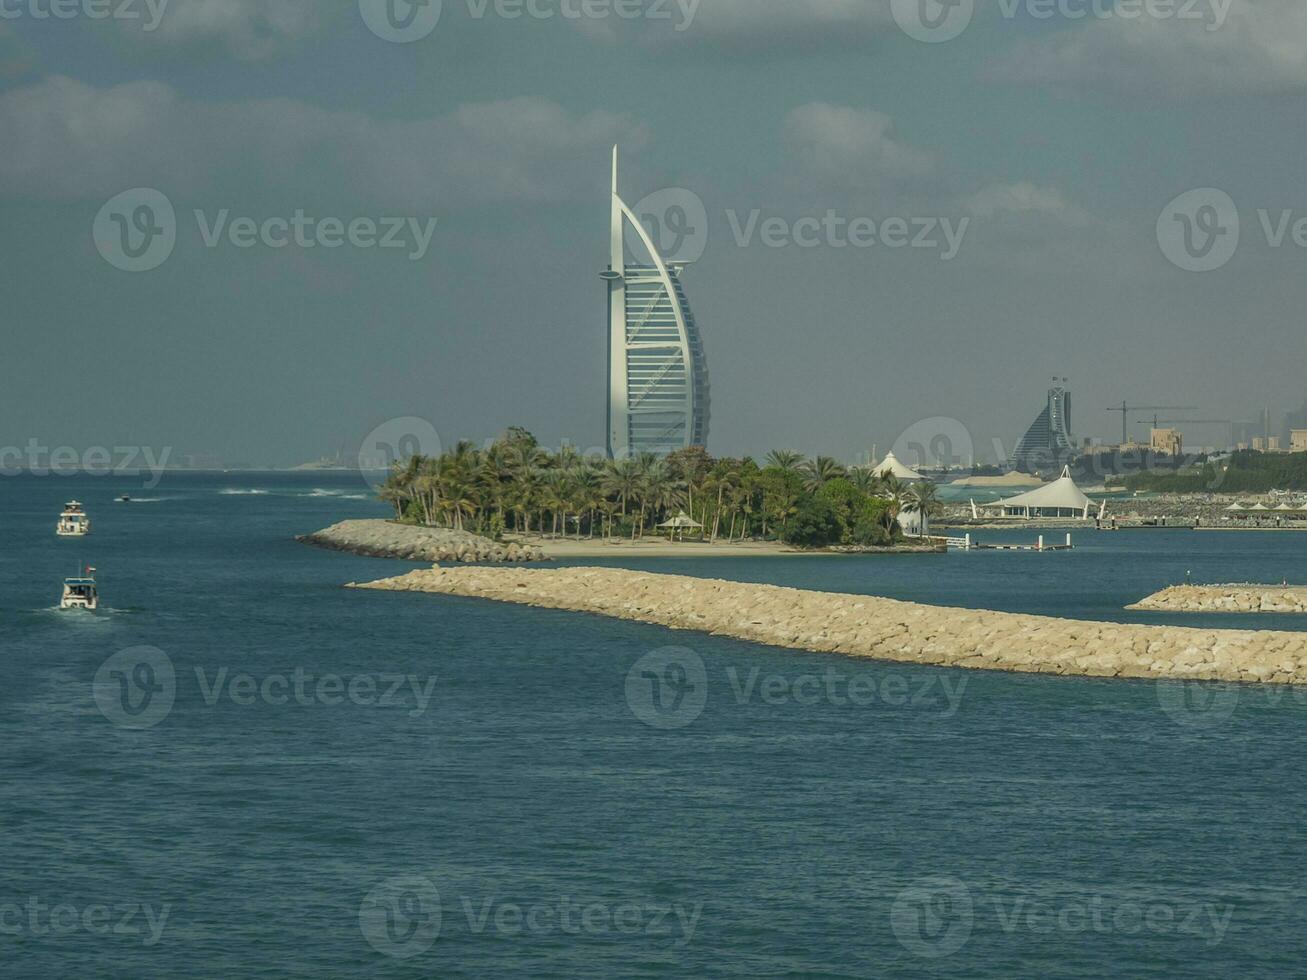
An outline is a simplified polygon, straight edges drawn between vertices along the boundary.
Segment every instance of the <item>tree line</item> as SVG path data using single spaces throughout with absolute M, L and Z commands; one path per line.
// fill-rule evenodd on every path
M 508 530 L 523 535 L 638 538 L 683 512 L 702 526 L 705 541 L 779 540 L 800 547 L 889 545 L 903 538 L 899 517 L 908 512 L 932 516 L 941 509 L 933 483 L 904 484 L 861 467 L 847 467 L 830 457 L 807 458 L 790 451 L 772 451 L 761 464 L 751 458 L 716 458 L 697 446 L 664 457 L 648 454 L 617 460 L 583 456 L 567 446 L 557 452 L 546 451 L 525 429 L 513 429 L 483 449 L 465 441 L 437 457 L 417 455 L 397 462 L 379 492 L 400 521 L 472 531 L 498 539 Z

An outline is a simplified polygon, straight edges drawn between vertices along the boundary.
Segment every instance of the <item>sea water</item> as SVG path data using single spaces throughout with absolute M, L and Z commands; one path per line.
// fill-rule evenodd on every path
M 1281 976 L 1299 973 L 1307 951 L 1304 893 L 1307 698 L 1283 689 L 1054 678 L 861 662 L 562 612 L 430 596 L 349 591 L 340 587 L 417 566 L 313 550 L 293 538 L 345 518 L 387 515 L 357 474 L 170 474 L 152 491 L 127 478 L 4 478 L 0 494 L 0 977 L 480 977 Z M 1306 620 L 1124 613 L 1123 605 L 1183 579 L 1307 582 L 1306 539 L 1292 533 L 1075 532 L 1076 551 L 847 558 L 605 559 L 601 563 L 957 605 L 1106 620 L 1298 630 Z M 87 564 L 99 569 L 100 614 L 57 613 L 61 579 Z M 95 531 L 80 541 L 54 537 L 59 507 L 74 496 L 86 503 Z M 1035 534 L 989 532 L 988 539 L 1033 543 Z

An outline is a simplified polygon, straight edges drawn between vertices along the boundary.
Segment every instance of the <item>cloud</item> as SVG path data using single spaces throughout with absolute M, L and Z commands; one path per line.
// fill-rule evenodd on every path
M 1089 86 L 1132 98 L 1184 98 L 1230 93 L 1287 91 L 1307 86 L 1307 5 L 1300 0 L 1259 0 L 1255 3 L 1232 0 L 1204 0 L 1191 9 L 1203 19 L 1113 16 L 1092 20 L 1041 39 L 1025 39 L 989 66 L 986 73 L 991 79 L 1025 85 Z M 1186 4 L 1176 4 L 1176 11 L 1186 9 Z
M 1042 187 L 1026 181 L 1012 183 L 998 183 L 989 185 L 963 198 L 961 204 L 965 210 L 977 217 L 990 218 L 1005 214 L 1052 217 L 1069 224 L 1086 224 L 1091 220 L 1090 215 L 1081 208 L 1068 202 L 1060 190 L 1050 187 Z
M 186 99 L 162 82 L 136 82 L 101 90 L 65 77 L 53 76 L 30 86 L 0 94 L 0 132 L 6 133 L 9 148 L 0 157 L 0 191 L 50 198 L 76 199 L 109 195 L 134 186 L 155 186 L 169 194 L 232 193 L 278 194 L 307 205 L 315 195 L 331 194 L 396 206 L 445 208 L 490 203 L 546 203 L 594 196 L 595 173 L 603 173 L 609 146 L 619 141 L 638 147 L 647 138 L 644 129 L 623 115 L 600 111 L 574 115 L 551 101 L 531 97 L 462 106 L 450 114 L 415 120 L 376 119 L 356 112 L 331 111 L 289 99 L 209 104 Z
M 665 5 L 670 15 L 667 19 L 647 17 L 631 21 L 610 18 L 577 22 L 589 34 L 611 40 L 627 39 L 633 31 L 641 43 L 663 52 L 679 46 L 691 49 L 707 47 L 737 55 L 765 55 L 817 53 L 834 47 L 860 46 L 893 25 L 887 0 L 671 0 Z M 660 9 L 651 5 L 645 9 Z
M 891 117 L 880 111 L 813 102 L 788 112 L 783 124 L 783 137 L 793 153 L 797 156 L 807 178 L 842 192 L 872 192 L 893 185 L 920 181 L 933 173 L 936 164 L 930 153 L 895 139 Z
M 331 0 L 166 0 L 156 26 L 150 25 L 148 16 L 133 20 L 111 18 L 106 23 L 116 26 L 124 37 L 134 42 L 138 50 L 172 50 L 220 52 L 240 60 L 253 61 L 266 59 L 281 53 L 320 31 L 327 17 L 339 13 L 342 7 Z M 146 5 L 138 3 L 143 12 Z

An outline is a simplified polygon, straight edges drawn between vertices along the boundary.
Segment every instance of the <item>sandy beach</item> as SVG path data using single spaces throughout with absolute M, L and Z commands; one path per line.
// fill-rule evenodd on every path
M 633 542 L 628 539 L 548 539 L 531 538 L 529 544 L 543 552 L 547 558 L 561 560 L 608 558 L 712 558 L 785 556 L 796 557 L 827 557 L 844 554 L 874 555 L 891 554 L 936 554 L 934 547 L 906 546 L 868 551 L 847 552 L 835 550 L 803 550 L 790 547 L 778 542 L 751 541 L 730 543 L 720 541 L 716 543 L 688 541 L 674 542 L 659 538 L 647 537 Z

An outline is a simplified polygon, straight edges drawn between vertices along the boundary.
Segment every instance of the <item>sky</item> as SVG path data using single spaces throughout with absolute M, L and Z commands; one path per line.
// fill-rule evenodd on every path
M 1176 417 L 1244 420 L 1302 405 L 1307 295 L 1307 6 L 1292 0 L 822 0 L 332 0 L 0 0 L 0 333 L 4 337 L 0 446 L 145 447 L 271 466 L 354 452 L 376 428 L 406 417 L 427 420 L 443 445 L 525 425 L 546 445 L 603 446 L 609 152 L 622 145 L 622 195 L 631 203 L 691 194 L 707 219 L 689 232 L 703 253 L 683 275 L 712 371 L 712 453 L 761 456 L 778 447 L 848 459 L 944 432 L 958 451 L 989 458 L 1015 447 L 1055 376 L 1071 379 L 1076 436 L 1119 440 L 1118 404 L 1195 406 Z M 1223 441 L 1218 427 L 1190 426 L 1189 444 Z

